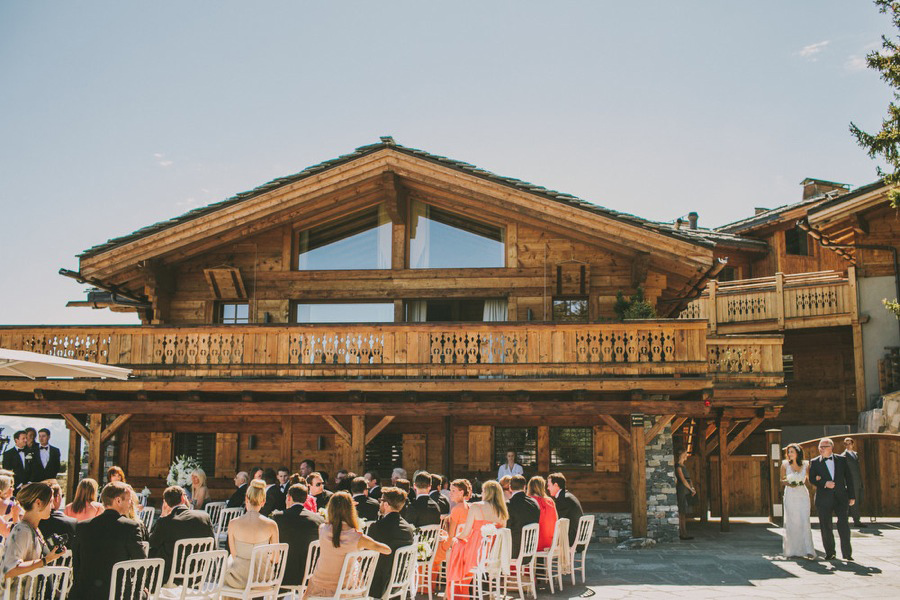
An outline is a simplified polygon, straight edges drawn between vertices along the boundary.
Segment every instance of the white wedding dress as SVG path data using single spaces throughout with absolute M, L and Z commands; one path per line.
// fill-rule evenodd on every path
M 794 487 L 787 485 L 784 490 L 783 506 L 784 522 L 783 555 L 787 557 L 806 557 L 815 555 L 810 524 L 810 513 L 811 509 L 809 492 L 805 484 Z M 803 482 L 806 478 L 809 462 L 805 462 L 799 472 L 795 471 L 785 460 L 783 463 L 786 469 L 786 479 L 790 482 Z

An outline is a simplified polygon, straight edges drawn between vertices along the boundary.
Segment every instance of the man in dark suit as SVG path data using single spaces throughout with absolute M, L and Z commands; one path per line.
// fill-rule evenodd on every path
M 376 501 L 380 500 L 381 494 L 381 487 L 379 481 L 378 473 L 374 471 L 367 471 L 364 475 L 368 488 L 368 497 Z
M 506 526 L 510 529 L 512 544 L 511 552 L 513 558 L 518 558 L 521 542 L 522 528 L 527 525 L 538 523 L 540 519 L 540 508 L 536 501 L 525 493 L 526 481 L 523 475 L 511 475 L 509 481 L 510 495 L 507 504 L 509 518 Z
M 442 515 L 449 514 L 450 512 L 450 507 L 448 498 L 441 494 L 442 480 L 443 480 L 442 476 L 435 474 L 431 474 L 431 491 L 429 495 L 438 505 Z
M 70 597 L 79 600 L 95 600 L 109 597 L 112 569 L 116 562 L 146 558 L 141 542 L 143 541 L 141 523 L 126 517 L 132 507 L 132 489 L 122 482 L 111 482 L 104 487 L 101 494 L 101 502 L 106 510 L 95 518 L 78 523 L 73 551 L 73 563 L 74 587 Z
M 13 472 L 15 487 L 17 488 L 32 480 L 32 475 L 34 459 L 32 451 L 27 446 L 27 438 L 24 430 L 15 432 L 13 436 L 14 446 L 4 452 L 2 462 L 3 468 Z
M 54 534 L 68 536 L 68 541 L 65 546 L 71 548 L 74 542 L 76 530 L 77 521 L 73 518 L 66 516 L 61 509 L 62 499 L 62 492 L 61 487 L 56 479 L 51 479 L 43 481 L 50 486 L 53 492 L 52 503 L 53 509 L 49 517 L 40 521 L 39 528 L 45 539 Z
M 855 503 L 854 486 L 851 473 L 846 458 L 833 453 L 834 442 L 829 438 L 821 438 L 818 447 L 820 455 L 810 461 L 808 477 L 810 482 L 816 486 L 815 504 L 819 519 L 820 530 L 827 561 L 835 557 L 835 544 L 833 532 L 833 515 L 837 515 L 837 527 L 840 538 L 842 555 L 845 560 L 852 561 L 851 535 L 848 520 L 848 508 Z
M 557 472 L 549 475 L 548 480 L 548 490 L 553 498 L 557 508 L 558 518 L 569 518 L 569 544 L 573 545 L 577 534 L 577 530 L 580 517 L 583 516 L 583 510 L 579 500 L 572 494 L 566 490 L 566 477 L 561 473 Z
M 291 474 L 289 468 L 285 466 L 281 466 L 277 471 L 277 478 L 280 492 L 286 496 L 289 485 L 289 479 Z
M 234 482 L 237 488 L 236 490 L 226 502 L 226 508 L 235 508 L 244 507 L 247 491 L 249 484 L 249 473 L 242 471 L 237 473 L 234 479 Z
M 844 439 L 845 451 L 840 455 L 846 458 L 853 482 L 855 502 L 850 506 L 849 511 L 856 527 L 861 528 L 865 528 L 866 524 L 861 522 L 861 515 L 860 511 L 863 500 L 863 482 L 861 472 L 859 457 L 853 438 L 848 437 Z
M 333 493 L 324 488 L 325 480 L 320 472 L 313 472 L 308 476 L 309 492 L 316 500 L 316 505 L 318 509 L 326 508 L 328 502 L 333 494 Z
M 260 509 L 260 513 L 264 516 L 269 516 L 275 510 L 283 511 L 285 508 L 285 495 L 281 492 L 276 473 L 273 469 L 269 468 L 264 471 L 263 476 L 263 480 L 266 484 L 265 493 L 266 493 L 264 505 Z
M 163 558 L 165 562 L 163 581 L 167 581 L 173 565 L 175 543 L 180 540 L 194 538 L 215 538 L 209 514 L 204 511 L 191 509 L 184 490 L 179 486 L 169 486 L 163 493 L 164 502 L 162 515 L 154 526 L 150 538 L 150 558 Z
M 273 513 L 271 517 L 278 525 L 279 541 L 288 544 L 289 548 L 286 567 L 283 581 L 283 585 L 301 585 L 308 557 L 309 544 L 318 539 L 318 528 L 324 523 L 324 519 L 321 515 L 305 510 L 303 506 L 308 496 L 308 489 L 306 485 L 299 483 L 289 487 L 286 496 L 286 510 Z
M 376 541 L 388 545 L 392 551 L 390 555 L 379 555 L 369 597 L 380 598 L 387 589 L 394 559 L 394 553 L 397 549 L 414 543 L 415 528 L 400 516 L 400 512 L 406 504 L 407 496 L 404 491 L 394 487 L 388 487 L 383 490 L 380 504 L 383 512 L 383 517 L 371 525 L 367 534 Z
M 38 432 L 38 439 L 39 443 L 34 453 L 34 457 L 32 471 L 32 481 L 43 481 L 49 479 L 55 479 L 60 471 L 60 449 L 49 444 L 50 438 L 50 433 L 49 429 L 43 428 Z
M 356 477 L 350 482 L 351 493 L 356 506 L 357 513 L 359 517 L 368 521 L 376 521 L 379 516 L 379 502 L 368 497 L 367 493 L 368 489 L 366 481 L 363 477 Z
M 414 484 L 417 494 L 414 500 L 406 507 L 405 518 L 410 524 L 417 528 L 429 525 L 439 525 L 441 513 L 438 505 L 429 495 L 431 484 L 431 477 L 429 473 L 425 472 L 420 472 L 415 478 Z

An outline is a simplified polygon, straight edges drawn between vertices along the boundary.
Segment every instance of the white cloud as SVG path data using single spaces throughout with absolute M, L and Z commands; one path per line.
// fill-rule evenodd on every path
M 156 159 L 158 165 L 164 168 L 168 167 L 174 164 L 172 160 L 166 159 L 165 155 L 161 153 L 154 153 L 153 157 Z
M 817 60 L 816 56 L 823 51 L 824 51 L 831 41 L 827 40 L 822 41 L 807 45 L 800 49 L 798 53 L 801 57 L 808 59 L 812 62 Z
M 845 62 L 845 69 L 852 72 L 861 71 L 865 70 L 868 66 L 865 57 L 856 55 L 850 55 Z

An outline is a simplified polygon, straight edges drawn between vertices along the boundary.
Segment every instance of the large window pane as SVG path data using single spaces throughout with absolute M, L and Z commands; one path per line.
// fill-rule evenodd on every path
M 553 313 L 553 320 L 557 322 L 587 322 L 589 314 L 588 301 L 586 298 L 574 299 L 558 299 L 554 298 L 552 307 Z
M 391 265 L 391 245 L 392 229 L 391 222 L 383 205 L 379 207 L 357 213 L 351 217 L 302 231 L 299 236 L 298 270 L 306 270 L 390 269 Z
M 219 303 L 218 307 L 217 322 L 223 324 L 245 324 L 249 323 L 249 303 Z
M 551 469 L 589 468 L 593 466 L 593 429 L 589 427 L 550 427 Z
M 494 462 L 498 466 L 506 463 L 506 453 L 511 450 L 516 452 L 518 461 L 525 469 L 537 468 L 537 427 L 494 427 Z
M 410 268 L 456 268 L 505 267 L 504 229 L 477 222 L 421 202 L 413 202 L 411 208 L 410 237 Z
M 394 303 L 312 303 L 310 304 L 296 304 L 295 313 L 295 319 L 297 323 L 349 323 L 394 322 Z

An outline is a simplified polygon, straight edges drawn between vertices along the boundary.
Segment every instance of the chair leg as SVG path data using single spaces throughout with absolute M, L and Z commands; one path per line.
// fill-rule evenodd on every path
M 427 587 L 429 600 L 433 600 L 433 587 L 432 589 L 433 581 L 432 565 L 430 562 L 425 568 L 427 576 Z
M 574 549 L 570 554 L 571 577 L 571 582 L 573 586 L 576 585 L 576 576 L 575 557 L 576 553 Z

